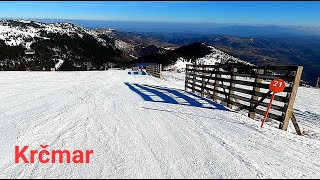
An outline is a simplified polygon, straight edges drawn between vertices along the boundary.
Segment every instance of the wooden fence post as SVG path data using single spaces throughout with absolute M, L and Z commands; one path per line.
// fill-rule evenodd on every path
M 195 93 L 195 89 L 194 91 L 195 87 L 195 78 L 196 80 L 195 75 L 196 72 L 195 69 L 197 67 L 193 66 L 193 71 L 194 69 L 193 73 L 192 84 L 192 92 Z
M 298 124 L 295 116 L 293 112 L 292 115 L 291 119 L 295 129 L 298 135 L 302 135 L 301 131 Z
M 213 95 L 214 96 L 213 99 L 213 101 L 217 102 L 217 98 L 214 97 L 217 96 L 218 92 L 217 94 L 216 90 L 218 90 L 219 80 L 217 79 L 218 77 L 218 72 L 215 74 L 215 83 L 214 88 L 215 92 L 214 90 Z M 218 67 L 217 66 L 216 71 L 218 71 L 221 69 Z
M 158 78 L 163 79 L 162 72 L 162 64 L 158 64 L 156 65 L 148 65 L 146 66 L 146 70 L 148 74 Z
M 187 90 L 187 86 L 189 77 L 189 74 L 187 72 L 188 66 L 190 65 L 186 64 L 185 75 L 185 92 Z
M 162 72 L 162 64 L 159 64 L 159 78 L 162 79 L 163 79 Z
M 253 108 L 249 111 L 249 115 L 248 116 L 253 119 L 255 118 L 255 112 Z M 253 87 L 253 90 L 255 93 L 256 94 L 256 92 L 260 92 L 260 88 L 258 87 Z M 252 95 L 251 99 L 254 100 L 258 101 L 258 97 L 257 95 Z M 258 72 L 259 76 L 260 75 L 264 74 L 264 69 L 259 69 Z M 255 81 L 255 83 L 261 83 L 262 81 L 262 79 L 258 78 L 256 78 Z M 250 103 L 250 107 L 254 107 L 255 105 L 254 103 Z
M 235 87 L 235 82 L 234 84 L 233 80 L 236 80 L 236 76 L 233 74 L 237 72 L 237 68 L 232 67 L 231 70 L 231 80 L 229 88 L 228 104 L 228 107 L 232 109 L 233 105 L 230 103 L 231 99 L 231 95 L 235 94 L 234 93 L 234 90 L 231 89 Z
M 204 97 L 204 77 L 202 76 L 206 75 L 204 73 L 205 68 L 202 66 L 201 70 L 202 68 L 202 72 L 201 75 L 202 73 L 201 87 L 201 96 Z
M 286 131 L 288 127 L 289 122 L 292 117 L 293 113 L 293 107 L 295 100 L 296 96 L 300 81 L 303 69 L 303 67 L 302 66 L 298 66 L 298 68 L 296 72 L 296 74 L 293 85 L 291 95 L 290 93 L 290 98 L 288 103 L 288 107 L 285 113 L 284 122 L 283 120 L 282 130 Z

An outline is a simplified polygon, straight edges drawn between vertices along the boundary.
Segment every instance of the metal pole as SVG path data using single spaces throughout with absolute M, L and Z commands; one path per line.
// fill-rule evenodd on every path
M 267 117 L 271 107 L 272 106 L 272 102 L 275 96 L 275 93 L 273 92 L 271 99 L 266 112 L 264 116 L 264 118 L 262 122 L 261 127 L 262 128 L 265 121 Z

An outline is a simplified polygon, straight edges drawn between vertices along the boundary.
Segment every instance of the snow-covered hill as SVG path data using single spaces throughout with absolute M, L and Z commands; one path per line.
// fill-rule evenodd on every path
M 96 69 L 104 69 L 102 64 L 110 63 L 121 64 L 117 66 L 122 66 L 121 63 L 131 61 L 145 55 L 154 54 L 165 51 L 163 48 L 149 45 L 145 46 L 139 44 L 137 45 L 130 42 L 126 42 L 113 36 L 115 29 L 107 29 L 103 30 L 89 29 L 69 23 L 60 22 L 52 23 L 45 23 L 33 21 L 19 20 L 0 20 L 0 62 L 6 66 L 4 67 L 0 66 L 0 70 L 22 70 L 29 69 L 33 70 L 38 69 L 50 69 L 53 65 L 51 62 L 54 55 L 60 55 L 66 63 L 62 64 L 62 69 L 67 70 L 82 70 L 86 69 L 82 63 L 91 62 Z M 32 60 L 37 62 L 33 64 L 26 64 L 23 59 L 26 59 L 24 52 L 27 49 L 33 49 L 37 52 Z M 23 64 L 18 67 L 15 64 Z M 73 66 L 73 64 L 79 64 L 79 66 Z M 81 64 L 84 67 L 78 68 Z M 17 53 L 12 53 L 13 50 Z
M 0 72 L 0 178 L 316 178 L 320 177 L 320 139 L 307 136 L 301 136 L 272 127 L 268 121 L 263 130 L 259 128 L 260 122 L 250 119 L 245 115 L 234 111 L 188 92 L 183 91 L 183 78 L 175 73 L 166 72 L 164 81 L 150 76 L 136 75 L 129 75 L 126 70 L 107 70 L 109 71 L 90 72 Z M 95 151 L 89 164 L 60 163 L 53 163 L 43 164 L 38 161 L 38 154 L 35 163 L 14 163 L 14 146 L 22 147 L 29 144 L 29 150 L 42 150 L 41 145 L 48 145 L 47 150 L 84 150 L 89 149 Z M 311 97 L 306 100 L 297 97 L 297 101 L 304 102 L 295 108 L 302 107 L 308 101 L 308 108 L 300 110 L 318 114 L 317 104 L 314 100 L 318 98 L 316 91 L 300 88 L 298 92 Z M 306 128 L 301 125 L 301 129 Z
M 82 38 L 84 34 L 92 35 L 96 40 L 100 42 L 104 45 L 106 45 L 106 41 L 103 39 L 98 37 L 98 33 L 92 30 L 87 29 L 73 24 L 67 23 L 44 23 L 32 21 L 20 20 L 0 20 L 0 40 L 4 40 L 7 45 L 14 46 L 19 46 L 20 44 L 27 48 L 30 47 L 31 43 L 35 42 L 34 38 L 47 39 L 49 38 L 45 36 L 49 33 L 55 33 L 63 35 L 64 34 L 71 36 L 72 35 L 77 35 Z
M 49 70 L 55 66 L 54 63 L 55 56 L 59 56 L 65 63 L 61 64 L 61 70 L 87 70 L 86 62 L 90 62 L 95 69 L 105 69 L 105 64 L 111 63 L 120 64 L 124 61 L 129 61 L 137 58 L 136 47 L 133 45 L 108 35 L 115 30 L 109 29 L 102 32 L 93 29 L 89 29 L 69 23 L 60 22 L 52 23 L 45 23 L 33 21 L 19 20 L 0 20 L 0 70 L 36 70 L 41 69 Z M 36 51 L 35 55 L 31 58 L 23 53 L 27 49 L 32 49 Z M 29 61 L 24 60 L 29 58 Z
M 252 64 L 247 62 L 239 59 L 239 58 L 234 57 L 220 50 L 215 47 L 207 45 L 203 43 L 203 44 L 211 48 L 212 53 L 205 56 L 206 57 L 196 59 L 196 60 L 195 64 L 208 65 L 212 65 L 218 63 L 225 63 L 227 62 L 240 63 L 248 65 L 254 65 Z
M 203 43 L 202 42 L 203 46 L 208 47 L 211 49 L 211 53 L 206 55 L 203 57 L 195 59 L 194 61 L 190 59 L 185 59 L 181 57 L 179 57 L 175 63 L 165 67 L 165 70 L 174 70 L 180 72 L 184 71 L 186 64 L 193 64 L 191 63 L 202 65 L 213 65 L 217 63 L 225 63 L 229 62 L 234 63 L 240 63 L 246 65 L 252 66 L 253 64 L 247 62 L 239 59 L 239 58 L 234 57 L 220 50 L 215 47 Z

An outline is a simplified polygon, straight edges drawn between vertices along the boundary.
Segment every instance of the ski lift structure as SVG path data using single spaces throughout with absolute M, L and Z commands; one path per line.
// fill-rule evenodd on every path
M 24 57 L 24 60 L 27 62 L 32 60 L 33 56 L 35 53 L 36 52 L 32 49 L 28 49 L 24 51 L 25 55 L 28 55 Z
M 52 57 L 53 62 L 54 60 L 55 66 L 54 68 L 51 68 L 51 71 L 55 71 L 59 69 L 61 65 L 63 62 L 64 61 L 60 58 L 62 57 L 58 54 L 54 54 Z M 62 63 L 60 62 L 62 61 Z
M 61 56 L 57 54 L 53 55 L 53 60 L 56 61 L 59 59 L 61 59 Z
M 36 52 L 32 49 L 28 49 L 23 52 L 27 55 L 34 55 L 35 53 Z

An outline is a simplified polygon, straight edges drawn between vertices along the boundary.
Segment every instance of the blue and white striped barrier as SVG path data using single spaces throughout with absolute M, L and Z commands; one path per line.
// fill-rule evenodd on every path
M 146 72 L 142 71 L 129 71 L 128 74 L 139 75 L 146 75 Z

